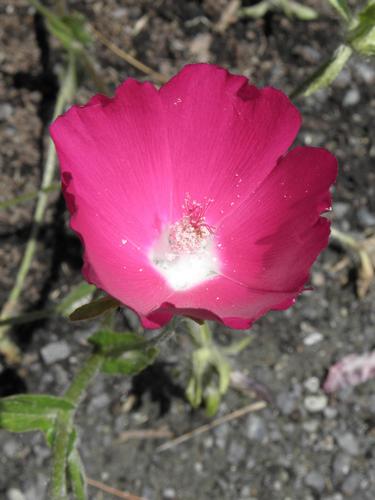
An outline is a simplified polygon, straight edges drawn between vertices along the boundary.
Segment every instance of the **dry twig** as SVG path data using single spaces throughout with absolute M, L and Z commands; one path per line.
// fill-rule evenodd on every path
M 143 63 L 130 54 L 118 47 L 106 37 L 102 33 L 92 26 L 91 27 L 92 31 L 99 41 L 115 54 L 140 71 L 148 75 L 157 82 L 162 84 L 166 82 L 168 78 Z
M 105 484 L 101 482 L 87 477 L 86 480 L 88 484 L 102 491 L 110 494 L 119 498 L 127 500 L 147 500 L 143 497 L 140 497 L 135 495 L 128 492 L 123 492 L 115 488 Z
M 165 451 L 182 443 L 187 441 L 192 438 L 204 433 L 225 423 L 239 418 L 249 413 L 257 411 L 264 409 L 267 405 L 264 401 L 257 401 L 259 402 L 252 403 L 242 408 L 236 410 L 228 414 L 218 418 L 207 424 L 201 426 L 180 436 L 179 436 L 172 440 L 165 443 L 157 448 L 156 451 L 159 452 Z
M 143 429 L 126 431 L 121 433 L 119 437 L 119 442 L 122 443 L 128 441 L 132 439 L 152 439 L 169 438 L 174 437 L 172 433 L 169 429 L 165 428 L 161 428 L 159 429 Z

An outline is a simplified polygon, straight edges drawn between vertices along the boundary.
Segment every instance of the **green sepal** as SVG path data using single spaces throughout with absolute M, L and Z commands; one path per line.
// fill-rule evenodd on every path
M 221 400 L 221 393 L 215 385 L 209 385 L 205 388 L 203 396 L 206 416 L 213 417 L 217 412 L 219 408 Z
M 121 357 L 115 358 L 108 358 L 104 360 L 101 368 L 102 372 L 112 375 L 134 375 L 141 372 L 148 366 L 154 362 L 159 352 L 158 348 L 150 347 L 143 351 L 137 350 L 125 352 Z
M 109 296 L 106 296 L 79 307 L 68 316 L 71 321 L 75 321 L 90 320 L 96 318 L 113 309 L 119 307 L 120 303 L 115 299 Z

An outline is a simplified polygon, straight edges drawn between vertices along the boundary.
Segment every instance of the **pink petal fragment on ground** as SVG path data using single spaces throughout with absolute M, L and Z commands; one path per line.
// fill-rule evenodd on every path
M 328 394 L 344 388 L 358 385 L 375 377 L 375 351 L 363 354 L 362 355 L 352 354 L 345 357 L 335 364 L 330 367 L 327 378 L 324 383 L 323 388 Z

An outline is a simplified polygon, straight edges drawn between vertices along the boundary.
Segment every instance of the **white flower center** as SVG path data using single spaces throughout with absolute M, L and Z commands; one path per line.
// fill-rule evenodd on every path
M 206 224 L 204 214 L 208 204 L 203 205 L 191 200 L 187 194 L 183 207 L 184 211 L 181 219 L 164 229 L 160 238 L 152 250 L 151 257 L 153 264 L 175 290 L 184 290 L 192 287 L 218 274 L 218 262 L 213 250 L 214 246 L 213 242 L 214 234 L 213 228 Z

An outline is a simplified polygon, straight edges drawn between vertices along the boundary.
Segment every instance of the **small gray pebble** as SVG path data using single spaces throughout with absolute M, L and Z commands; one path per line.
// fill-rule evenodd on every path
M 90 409 L 100 409 L 104 408 L 108 406 L 111 400 L 110 396 L 106 393 L 97 396 L 92 399 L 90 403 Z
M 21 491 L 15 488 L 12 488 L 7 491 L 7 500 L 25 500 L 25 497 Z
M 375 214 L 371 213 L 367 209 L 363 207 L 363 208 L 359 209 L 357 215 L 359 223 L 365 228 L 373 226 L 375 226 Z
M 314 393 L 318 392 L 320 386 L 320 382 L 318 378 L 316 377 L 310 377 L 309 379 L 305 380 L 304 385 L 304 386 L 307 390 L 308 391 Z
M 4 104 L 0 104 L 0 121 L 5 121 L 8 119 L 9 119 L 13 112 L 13 110 L 12 106 L 8 103 L 2 103 Z
M 324 410 L 327 405 L 328 399 L 324 394 L 320 394 L 322 395 L 311 396 L 307 396 L 304 400 L 304 405 L 307 410 L 308 411 L 312 413 L 320 412 Z
M 172 488 L 165 488 L 163 492 L 163 497 L 165 500 L 174 499 L 176 498 L 176 493 L 174 489 Z
M 347 476 L 350 471 L 351 464 L 351 460 L 350 456 L 342 453 L 338 453 L 335 458 L 333 464 L 333 478 L 335 482 L 336 483 L 337 483 L 341 482 L 343 478 Z
M 361 476 L 357 473 L 351 473 L 345 480 L 342 486 L 342 491 L 345 495 L 350 496 L 354 495 L 360 484 L 361 480 Z
M 315 491 L 320 493 L 324 490 L 325 486 L 325 480 L 322 474 L 316 471 L 310 471 L 305 478 L 305 484 Z
M 350 204 L 343 202 L 335 202 L 333 205 L 333 213 L 335 217 L 335 218 L 342 219 L 349 211 L 351 207 L 350 208 Z
M 229 447 L 228 456 L 228 460 L 231 464 L 236 465 L 238 465 L 240 461 L 244 458 L 246 454 L 246 450 L 245 446 L 244 446 L 238 442 L 234 441 L 232 441 Z
M 248 417 L 246 427 L 246 433 L 249 439 L 257 441 L 264 441 L 267 436 L 267 430 L 263 419 L 258 416 L 253 414 Z
M 41 355 L 44 362 L 48 365 L 52 364 L 59 361 L 66 359 L 70 356 L 71 351 L 69 345 L 64 341 L 54 342 L 49 344 L 45 346 L 41 349 Z
M 323 335 L 319 332 L 312 332 L 303 339 L 303 343 L 307 346 L 311 346 L 316 344 L 322 341 L 323 339 Z
M 277 395 L 277 399 L 276 401 L 278 408 L 279 408 L 283 415 L 287 415 L 291 414 L 294 410 L 296 406 L 296 400 L 295 395 L 291 393 L 282 392 Z
M 359 103 L 360 99 L 360 93 L 358 89 L 357 88 L 353 88 L 349 90 L 348 90 L 344 97 L 343 101 L 343 105 L 347 107 L 352 106 L 353 106 Z
M 354 435 L 351 433 L 347 432 L 343 434 L 338 436 L 337 439 L 338 445 L 345 451 L 351 455 L 358 455 L 360 451 L 358 441 Z

